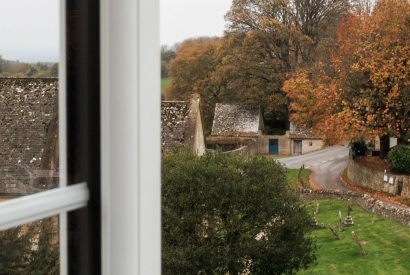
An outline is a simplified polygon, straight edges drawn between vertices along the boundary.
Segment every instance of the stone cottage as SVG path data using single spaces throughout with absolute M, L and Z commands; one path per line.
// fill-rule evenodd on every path
M 161 149 L 162 153 L 173 151 L 183 148 L 188 148 L 198 155 L 203 155 L 206 149 L 205 144 L 202 120 L 200 108 L 200 96 L 197 94 L 193 94 L 190 100 L 186 101 L 161 101 Z
M 242 104 L 227 104 L 217 103 L 215 109 L 213 124 L 211 135 L 206 139 L 208 148 L 214 149 L 218 148 L 224 151 L 229 151 L 235 153 L 253 154 L 292 155 L 303 154 L 322 149 L 324 145 L 323 139 L 313 134 L 311 130 L 296 128 L 291 122 L 290 129 L 283 135 L 268 135 L 264 134 L 264 124 L 262 114 L 259 106 L 255 106 Z
M 58 80 L 54 78 L 0 78 L 0 176 L 0 194 L 23 194 L 36 192 L 58 186 Z
M 304 154 L 322 149 L 324 146 L 324 142 L 321 137 L 317 136 L 309 129 L 304 129 L 295 127 L 291 121 L 289 130 L 283 135 L 261 135 L 259 143 L 260 143 L 259 148 L 261 154 L 282 155 L 297 155 Z
M 237 149 L 241 147 L 256 143 L 262 135 L 264 125 L 260 107 L 259 106 L 242 104 L 231 104 L 217 103 L 215 108 L 214 117 L 211 135 L 206 139 L 208 147 L 214 149 L 218 148 L 224 151 L 228 151 Z
M 311 129 L 305 129 L 296 127 L 293 123 L 290 123 L 290 128 L 288 133 L 290 141 L 290 154 L 293 155 L 304 154 L 322 149 L 324 146 L 324 142 L 320 136 L 314 134 Z

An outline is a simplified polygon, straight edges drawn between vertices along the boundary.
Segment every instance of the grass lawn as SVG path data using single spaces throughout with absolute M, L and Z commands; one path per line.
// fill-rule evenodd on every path
M 305 270 L 299 272 L 298 274 L 404 274 L 410 274 L 410 228 L 394 221 L 387 220 L 380 216 L 366 212 L 359 206 L 354 205 L 353 210 L 351 214 L 355 225 L 344 229 L 340 234 L 342 240 L 336 240 L 329 229 L 320 229 L 313 231 L 312 235 L 316 238 L 319 247 L 316 253 L 317 257 L 317 265 L 312 266 Z M 343 220 L 346 215 L 347 202 L 335 200 L 323 200 L 319 202 L 319 211 L 317 217 L 319 223 L 335 225 L 338 220 L 338 211 L 341 210 Z M 351 238 L 351 232 L 353 231 L 358 234 L 360 240 L 366 241 L 365 246 L 366 256 L 361 256 L 357 243 Z M 310 205 L 314 205 L 313 201 Z
M 170 83 L 170 80 L 172 80 L 168 77 L 164 78 L 162 78 L 161 81 L 161 93 L 163 94 L 166 88 L 169 87 Z
M 292 186 L 296 188 L 297 186 L 298 188 L 298 177 L 299 169 L 287 169 L 287 173 L 286 174 L 288 181 L 291 185 Z M 304 169 L 301 174 L 301 177 L 304 182 L 308 182 L 309 181 L 309 177 L 311 173 L 311 171 L 306 169 Z

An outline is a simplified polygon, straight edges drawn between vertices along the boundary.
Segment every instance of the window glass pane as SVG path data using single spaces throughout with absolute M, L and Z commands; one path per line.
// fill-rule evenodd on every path
M 58 223 L 58 216 L 26 224 L 0 232 L 0 274 L 7 274 L 11 275 L 18 274 L 59 274 L 59 246 Z
M 59 67 L 59 0 L 2 0 L 0 4 L 0 204 L 6 201 L 55 188 L 59 186 L 59 119 L 58 115 L 59 89 L 58 71 Z M 57 216 L 0 232 L 0 274 L 59 274 L 59 221 Z
M 59 45 L 59 13 L 58 0 L 9 0 L 0 2 L 0 139 L 0 201 L 39 192 L 57 187 L 59 182 L 58 117 L 58 67 Z

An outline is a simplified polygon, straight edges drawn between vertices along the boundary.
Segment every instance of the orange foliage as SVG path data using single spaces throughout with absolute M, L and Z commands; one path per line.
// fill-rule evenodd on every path
M 322 68 L 321 64 L 316 64 L 315 68 L 311 68 L 311 73 L 305 71 L 296 73 L 286 82 L 283 87 L 291 102 L 290 107 L 292 120 L 300 126 L 311 127 L 320 134 L 330 143 L 343 139 L 348 139 L 355 135 L 394 135 L 399 137 L 409 132 L 410 126 L 410 5 L 408 0 L 381 0 L 376 3 L 373 13 L 359 12 L 355 14 L 350 14 L 339 26 L 337 34 L 337 46 L 331 56 L 331 65 L 327 68 Z M 320 68 L 318 74 L 316 67 Z

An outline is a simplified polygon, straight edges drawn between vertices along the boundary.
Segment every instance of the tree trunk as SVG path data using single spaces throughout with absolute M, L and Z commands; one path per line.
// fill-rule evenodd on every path
M 384 135 L 380 137 L 380 158 L 384 159 L 386 158 L 388 153 L 390 149 L 390 136 L 388 135 Z
M 400 136 L 402 137 L 398 138 L 397 143 L 399 145 L 407 145 L 409 142 L 409 138 L 406 136 L 402 135 Z

